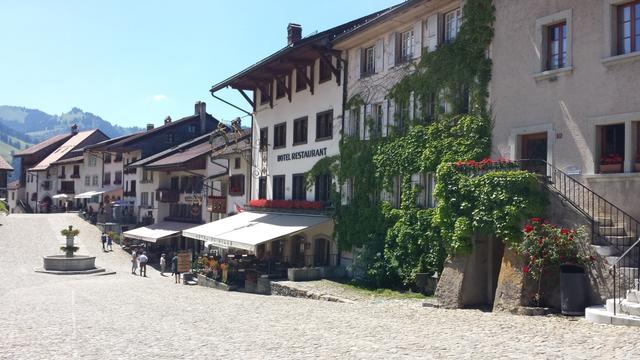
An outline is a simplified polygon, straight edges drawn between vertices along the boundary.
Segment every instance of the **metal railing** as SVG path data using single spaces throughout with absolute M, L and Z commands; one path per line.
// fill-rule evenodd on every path
M 638 237 L 640 233 L 640 221 L 594 192 L 576 179 L 543 160 L 519 160 L 522 169 L 536 173 L 540 175 L 540 181 L 551 191 L 557 194 L 572 205 L 589 220 L 592 244 L 598 246 L 598 253 L 606 258 L 607 262 L 611 265 L 610 270 L 613 277 L 613 292 L 614 314 L 616 314 L 619 304 L 626 296 L 627 291 L 634 288 L 640 290 L 640 241 Z

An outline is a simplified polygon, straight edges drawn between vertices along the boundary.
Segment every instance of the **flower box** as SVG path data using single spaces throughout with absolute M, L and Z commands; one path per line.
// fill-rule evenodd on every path
M 600 167 L 600 172 L 603 173 L 621 173 L 623 168 L 623 164 L 621 163 L 617 163 L 619 164 L 601 164 Z

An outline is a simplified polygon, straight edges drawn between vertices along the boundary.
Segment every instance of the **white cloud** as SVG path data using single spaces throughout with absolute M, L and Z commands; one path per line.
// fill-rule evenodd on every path
M 168 96 L 167 96 L 163 94 L 157 94 L 152 96 L 152 100 L 156 102 L 162 102 L 167 101 L 169 100 Z

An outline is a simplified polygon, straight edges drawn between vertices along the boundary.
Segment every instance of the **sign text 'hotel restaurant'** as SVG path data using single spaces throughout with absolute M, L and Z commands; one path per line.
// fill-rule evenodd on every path
M 303 151 L 293 152 L 280 155 L 277 155 L 277 162 L 295 160 L 314 157 L 326 156 L 327 152 L 327 148 L 326 147 L 322 148 Z

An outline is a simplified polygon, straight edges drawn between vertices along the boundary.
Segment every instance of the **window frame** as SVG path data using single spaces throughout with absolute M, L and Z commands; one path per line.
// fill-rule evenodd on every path
M 244 174 L 234 174 L 236 175 L 231 175 L 229 178 L 229 187 L 228 192 L 229 196 L 243 196 L 245 193 L 245 181 Z M 234 182 L 238 182 L 235 185 Z
M 307 144 L 308 140 L 308 117 L 304 116 L 293 120 L 293 146 Z M 303 130 L 299 129 L 299 127 L 302 126 Z M 303 134 L 299 134 L 299 132 L 303 132 Z
M 306 199 L 305 173 L 297 173 L 292 175 L 292 200 L 301 201 L 305 201 Z M 301 183 L 297 182 L 301 181 Z
M 302 69 L 297 68 L 295 69 L 296 79 L 295 85 L 296 87 L 296 92 L 298 92 L 303 91 L 307 89 L 307 84 L 306 80 L 300 75 L 303 73 Z M 304 72 L 306 76 L 307 74 L 307 66 L 304 66 Z
M 286 196 L 286 179 L 285 175 L 275 175 L 273 176 L 272 177 L 272 200 L 285 200 Z M 278 188 L 275 187 L 278 186 Z
M 241 169 L 241 161 L 240 157 L 235 157 L 234 160 L 234 169 Z
M 318 83 L 321 84 L 329 81 L 332 80 L 332 70 L 330 65 L 325 62 L 322 58 L 319 58 L 318 75 Z M 328 60 L 332 62 L 333 62 L 333 56 L 331 56 Z
M 287 145 L 286 137 L 287 128 L 287 124 L 286 122 L 282 122 L 274 125 L 273 145 L 273 149 L 281 149 L 286 147 Z M 281 134 L 279 133 L 279 129 L 283 129 Z M 280 140 L 281 142 L 278 141 Z
M 262 176 L 258 178 L 258 199 L 267 199 L 267 178 L 266 176 Z
M 550 24 L 545 27 L 546 35 L 546 50 L 545 71 L 558 70 L 567 67 L 567 63 L 568 51 L 567 47 L 568 43 L 568 32 L 567 21 L 566 20 Z M 558 56 L 557 65 L 552 65 L 552 60 L 554 56 L 552 50 L 555 42 L 558 42 L 558 50 L 556 55 Z M 559 29 L 559 39 L 554 39 L 555 29 Z
M 396 64 L 402 64 L 410 62 L 413 59 L 414 55 L 415 35 L 413 29 L 408 30 L 404 31 L 397 34 L 396 42 L 397 44 L 396 49 L 397 47 L 396 60 Z M 404 38 L 406 34 L 406 39 Z
M 640 51 L 640 29 L 636 28 L 636 21 L 640 19 L 640 0 L 632 1 L 615 5 L 615 9 L 614 14 L 615 18 L 616 42 L 616 50 L 615 55 L 625 55 L 635 53 Z M 629 51 L 623 51 L 624 47 L 624 22 L 622 18 L 625 8 L 629 8 Z
M 324 174 L 316 176 L 314 186 L 314 197 L 315 201 L 327 202 L 331 202 L 331 192 L 332 178 L 331 174 L 327 173 L 328 174 Z M 321 195 L 326 195 L 326 199 Z
M 362 59 L 361 60 L 361 78 L 370 76 L 375 74 L 376 72 L 375 45 L 373 45 L 362 49 L 361 54 Z
M 267 150 L 268 148 L 268 143 L 269 127 L 262 127 L 261 129 L 260 127 L 259 147 L 261 151 Z
M 445 13 L 444 16 L 444 43 L 451 43 L 456 40 L 459 33 L 462 20 L 462 8 L 457 8 L 452 10 Z M 453 23 L 453 20 L 455 20 L 455 32 L 450 32 L 451 28 L 449 23 Z
M 316 142 L 321 141 L 329 140 L 333 138 L 333 109 L 323 111 L 316 114 Z M 328 135 L 323 133 L 328 131 Z
M 276 100 L 283 98 L 287 96 L 287 92 L 285 88 L 286 87 L 281 86 L 280 83 L 281 82 L 285 84 L 287 84 L 288 80 L 288 76 L 286 75 L 281 75 L 276 77 L 275 81 L 276 95 Z

